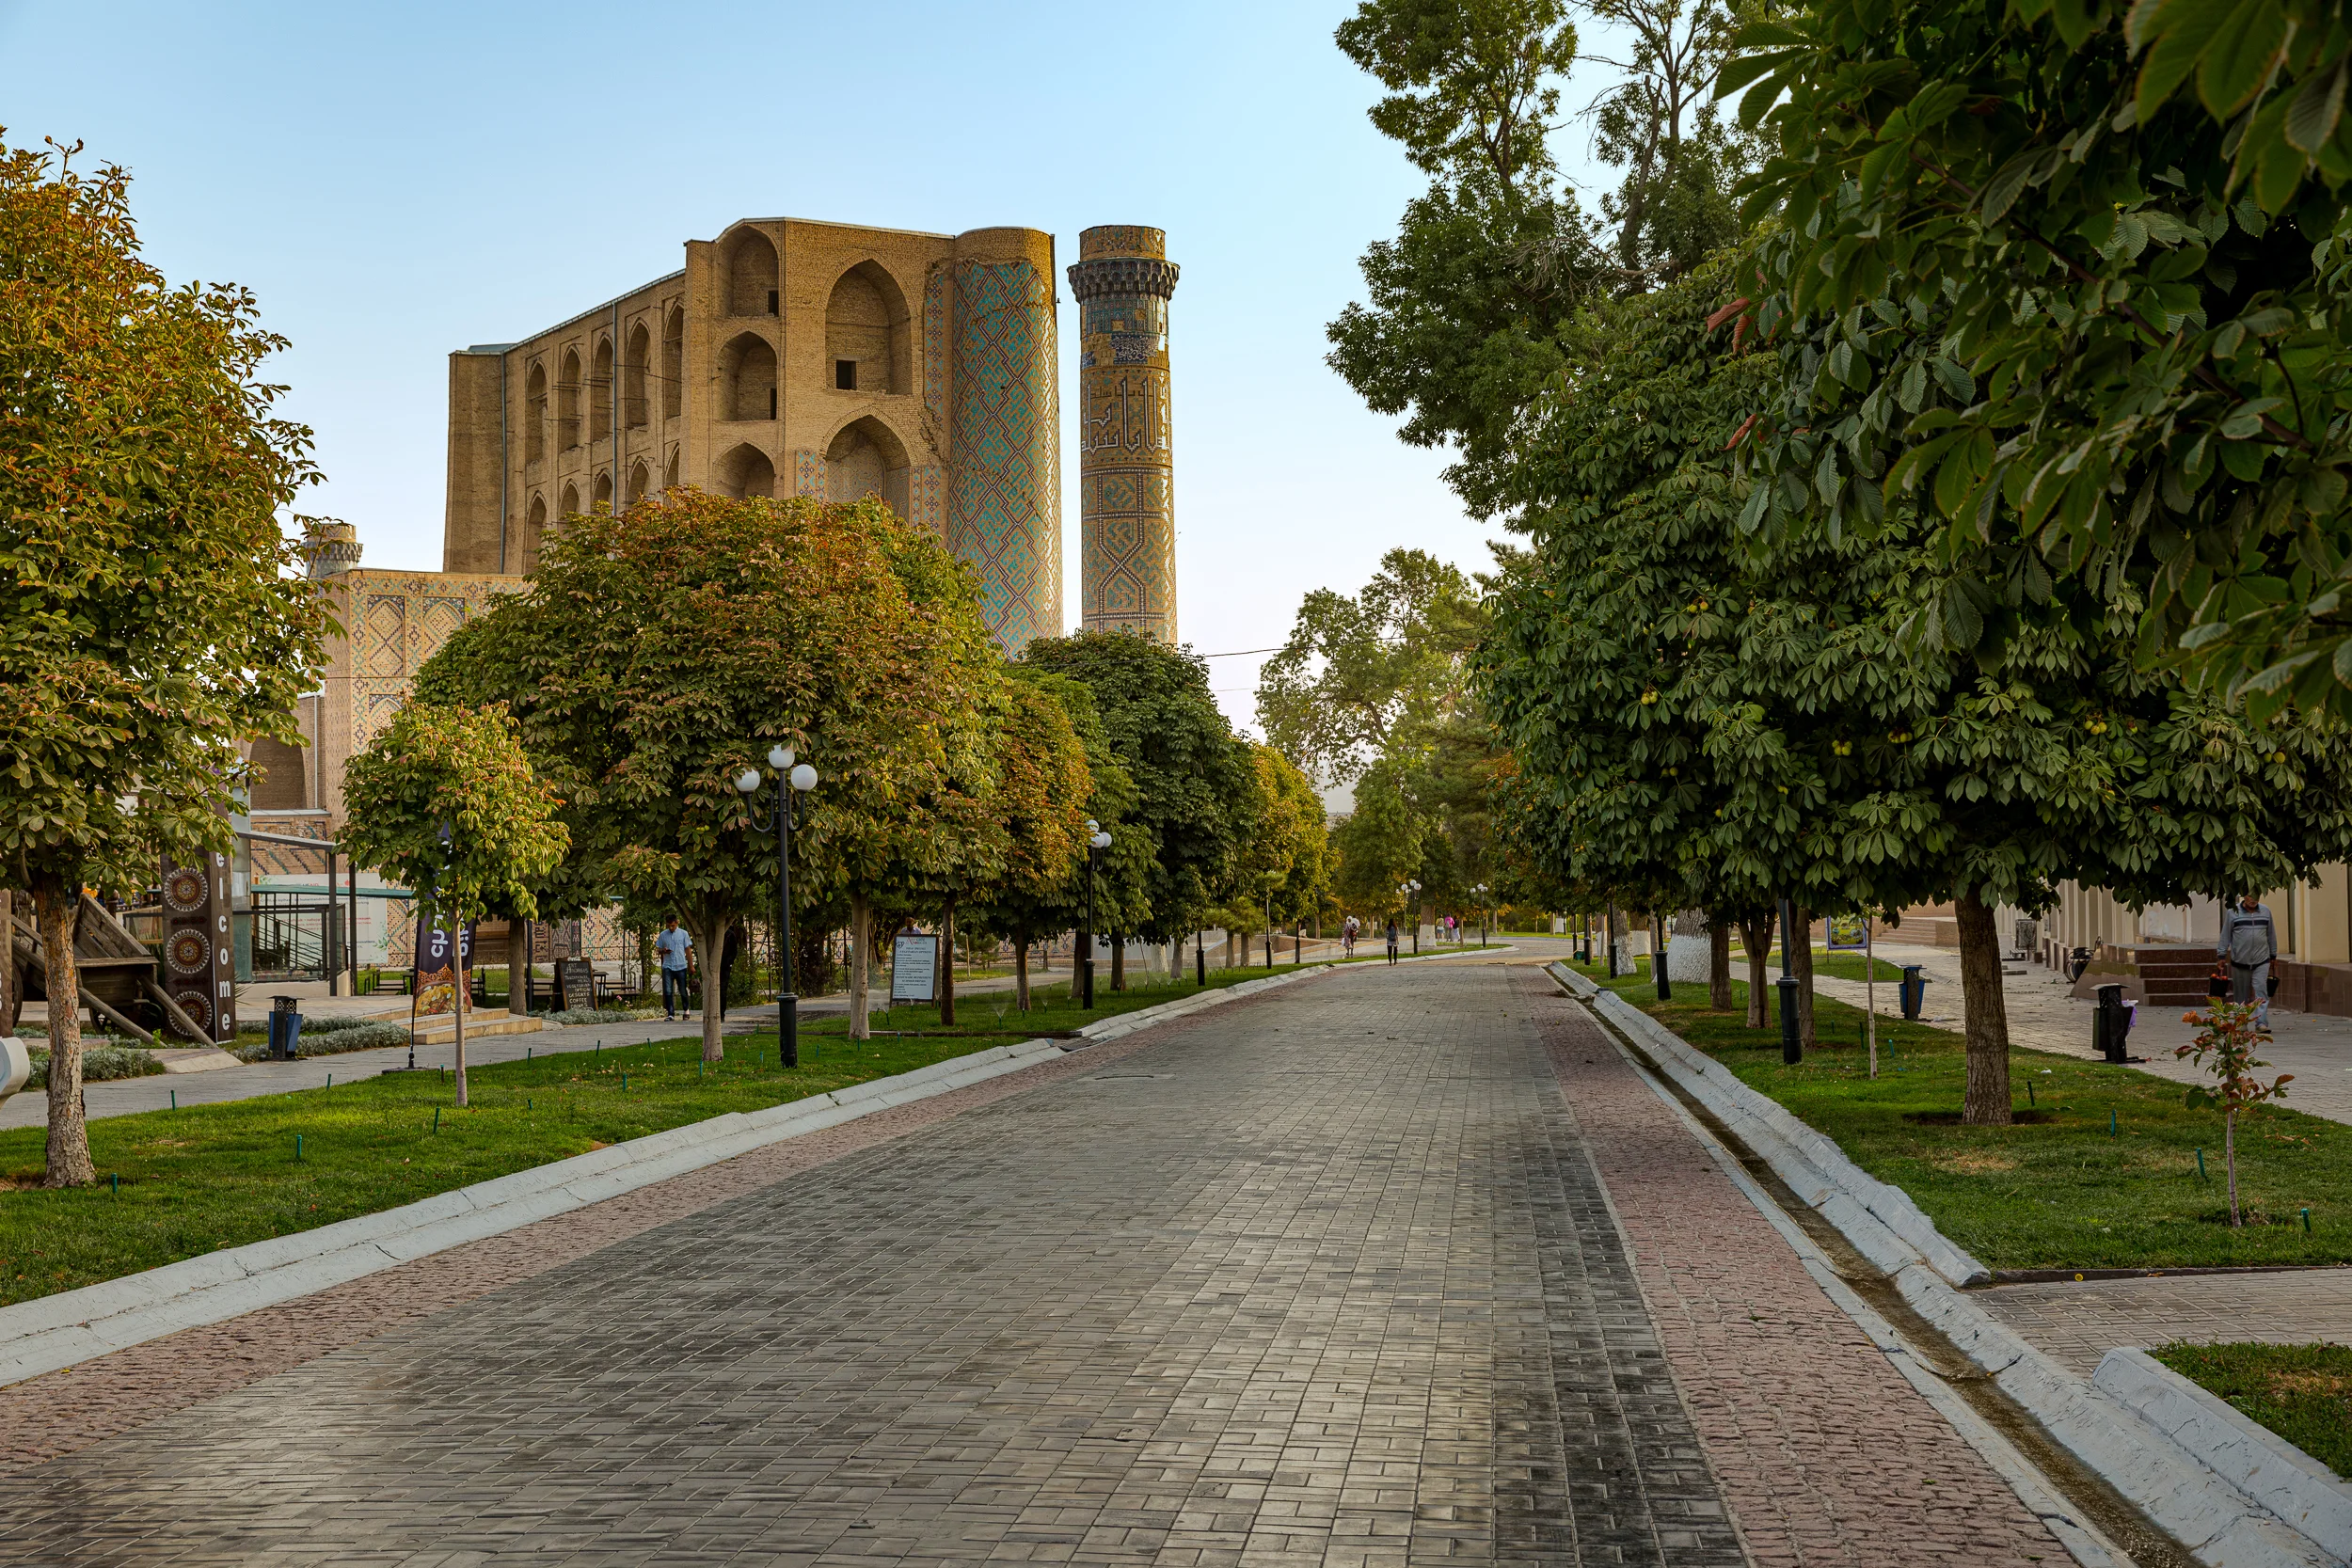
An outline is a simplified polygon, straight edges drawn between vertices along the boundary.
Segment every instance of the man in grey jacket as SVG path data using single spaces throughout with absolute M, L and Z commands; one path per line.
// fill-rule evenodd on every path
M 2272 961 L 2279 953 L 2271 912 L 2252 893 L 2242 895 L 2234 907 L 2225 908 L 2217 952 L 2227 958 L 2231 969 L 2233 1000 L 2242 1004 L 2251 1001 L 2257 1007 L 2257 1026 L 2268 1029 L 2269 980 Z

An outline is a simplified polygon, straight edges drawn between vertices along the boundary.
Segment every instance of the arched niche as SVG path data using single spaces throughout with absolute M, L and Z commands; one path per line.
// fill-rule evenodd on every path
M 677 419 L 682 412 L 684 315 L 683 309 L 673 307 L 668 313 L 663 329 L 660 375 L 662 414 L 665 419 Z
M 746 443 L 733 449 L 722 456 L 714 467 L 713 479 L 720 493 L 733 499 L 751 497 L 773 497 L 775 493 L 775 471 L 771 460 L 758 448 Z
M 869 416 L 850 422 L 835 435 L 826 452 L 829 499 L 852 502 L 870 493 L 879 496 L 903 518 L 909 515 L 908 484 L 910 462 L 905 446 L 883 421 Z
M 641 322 L 632 326 L 628 339 L 628 350 L 624 364 L 624 421 L 628 428 L 642 428 L 648 424 L 647 381 L 650 367 L 651 337 L 645 325 Z
M 567 350 L 564 356 L 557 387 L 557 405 L 558 449 L 567 451 L 580 445 L 580 361 L 577 351 Z M 576 509 L 566 505 L 566 513 Z
M 675 489 L 679 485 L 679 449 L 674 445 L 670 450 L 664 470 L 664 490 Z
M 627 495 L 628 505 L 634 505 L 644 498 L 650 483 L 649 471 L 644 462 L 639 461 L 631 468 Z
M 548 382 L 545 366 L 535 364 L 531 367 L 526 383 L 525 438 L 527 461 L 536 462 L 544 458 L 547 436 L 545 427 L 548 412 Z
M 723 254 L 727 287 L 728 314 L 735 316 L 772 315 L 779 313 L 779 268 L 776 248 L 767 235 L 755 229 L 744 228 L 727 241 Z
M 534 494 L 531 499 L 527 515 L 525 544 L 527 549 L 535 553 L 537 542 L 545 533 L 548 521 L 547 502 L 543 496 Z
M 827 383 L 838 389 L 905 395 L 911 388 L 912 356 L 910 314 L 905 296 L 890 274 L 870 259 L 850 268 L 836 280 L 826 309 Z
M 613 497 L 612 477 L 609 472 L 599 472 L 594 482 L 592 509 L 600 512 L 612 511 Z
M 777 359 L 773 349 L 763 335 L 747 331 L 733 339 L 723 349 L 720 360 L 721 377 L 722 419 L 733 420 L 765 420 L 776 419 L 778 410 Z
M 578 514 L 580 510 L 578 491 L 576 485 L 566 483 L 562 493 L 561 503 L 561 515 L 566 516 Z
M 249 759 L 254 770 L 250 800 L 252 811 L 304 811 L 309 805 L 307 755 L 301 748 L 273 738 L 263 737 L 254 740 Z
M 612 397 L 614 367 L 612 341 L 607 338 L 598 341 L 595 353 L 594 367 L 590 382 L 590 441 L 594 443 L 609 438 L 612 432 Z

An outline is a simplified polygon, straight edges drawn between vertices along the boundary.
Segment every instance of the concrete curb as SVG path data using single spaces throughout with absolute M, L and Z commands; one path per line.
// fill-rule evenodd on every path
M 1041 1039 L 988 1050 L 748 1114 L 732 1113 L 425 1198 L 402 1207 L 168 1264 L 132 1275 L 0 1308 L 0 1387 L 129 1346 L 297 1298 L 374 1272 L 582 1207 L 782 1141 L 1010 1073 L 1065 1053 L 1061 1042 Z
M 1589 987 L 1591 1009 L 1649 1055 L 1666 1076 L 1703 1106 L 1890 1279 L 1906 1303 L 2085 1465 L 2211 1568 L 2343 1568 L 2342 1560 L 2250 1499 L 2103 1390 L 2095 1389 L 1985 1313 L 1953 1286 L 1991 1277 L 1984 1266 L 1945 1239 L 1908 1197 L 1855 1168 L 1834 1144 L 1619 997 L 1556 963 L 1547 968 L 1573 995 Z
M 2118 1348 L 2105 1355 L 2091 1381 L 2093 1387 L 2112 1397 L 2185 1453 L 2234 1487 L 2251 1502 L 2293 1527 L 2339 1561 L 2352 1560 L 2352 1490 L 2329 1467 L 2139 1349 Z

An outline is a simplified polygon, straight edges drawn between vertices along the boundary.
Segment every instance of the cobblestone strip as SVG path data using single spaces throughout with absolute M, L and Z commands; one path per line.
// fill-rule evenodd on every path
M 2173 1342 L 2352 1343 L 2352 1267 L 2323 1270 L 2155 1277 L 2002 1286 L 1971 1294 L 1976 1305 L 2070 1369 L 2088 1378 L 2109 1349 L 2120 1347 L 2152 1348 Z
M 1552 1063 L 1637 1259 L 1636 1273 L 1667 1360 L 1689 1405 L 1702 1443 L 1757 1568 L 1951 1564 L 1994 1568 L 2069 1561 L 2063 1547 L 1809 1277 L 1796 1256 L 1624 1060 L 1587 1013 L 1538 974 L 1516 974 L 1514 987 L 1549 1028 Z
M 374 1274 L 317 1294 L 152 1341 L 0 1388 L 0 1476 L 69 1453 L 138 1425 L 552 1269 L 669 1222 L 1027 1089 L 1074 1076 L 1198 1026 L 1189 1020 L 1046 1061 L 1034 1068 L 785 1142 L 580 1210 Z

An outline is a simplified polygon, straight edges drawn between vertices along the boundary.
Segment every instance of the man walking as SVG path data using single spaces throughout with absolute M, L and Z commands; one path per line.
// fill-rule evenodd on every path
M 1399 961 L 1399 928 L 1395 918 L 1391 916 L 1387 922 L 1386 932 L 1386 956 L 1389 963 L 1393 964 Z
M 2242 895 L 2234 908 L 2225 909 L 2217 949 L 2230 964 L 2233 1001 L 2242 1004 L 2251 1001 L 2257 1007 L 2257 1027 L 2267 1031 L 2271 964 L 2278 952 L 2272 912 L 2251 893 Z
M 676 916 L 666 917 L 663 929 L 654 939 L 660 961 L 665 1019 L 675 1021 L 680 1010 L 691 1010 L 691 992 L 688 983 L 689 967 L 692 945 L 691 937 L 679 927 Z

